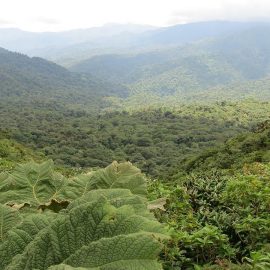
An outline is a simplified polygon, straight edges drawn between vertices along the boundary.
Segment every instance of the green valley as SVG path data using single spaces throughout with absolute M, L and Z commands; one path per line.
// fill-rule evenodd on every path
M 0 77 L 0 270 L 266 270 L 270 269 L 270 52 L 269 22 L 243 22 L 209 21 L 161 27 L 130 24 L 115 24 L 68 31 L 36 33 L 15 29 L 0 29 Z

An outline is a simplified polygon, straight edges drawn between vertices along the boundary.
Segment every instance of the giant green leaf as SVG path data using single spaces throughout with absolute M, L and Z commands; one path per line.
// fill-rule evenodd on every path
M 1 178 L 0 187 L 1 201 L 7 205 L 1 207 L 5 210 L 3 215 L 5 236 L 0 247 L 0 269 L 7 270 L 44 270 L 48 269 L 107 270 L 121 269 L 144 270 L 156 270 L 161 269 L 160 264 L 155 260 L 160 250 L 162 238 L 167 237 L 163 226 L 155 220 L 154 215 L 147 209 L 146 188 L 146 181 L 140 171 L 129 163 L 118 164 L 116 162 L 104 169 L 71 179 L 67 179 L 59 174 L 54 173 L 52 161 L 40 164 L 32 163 L 21 165 L 10 175 Z M 60 203 L 64 201 L 68 203 L 67 207 L 58 213 L 54 213 L 53 203 Z M 26 204 L 34 206 L 33 210 L 24 212 L 19 208 Z M 19 212 L 18 221 L 14 214 Z M 13 210 L 14 207 L 21 210 Z
M 137 269 L 143 269 L 147 270 L 154 269 L 161 269 L 161 267 L 154 261 L 160 250 L 160 243 L 151 236 L 146 234 L 132 234 L 128 235 L 122 235 L 111 238 L 104 238 L 87 246 L 84 246 L 63 262 L 69 265 L 79 267 L 98 267 L 102 270 Z
M 69 265 L 63 264 L 59 264 L 61 265 L 57 265 L 49 267 L 48 270 L 99 270 L 99 268 L 93 268 L 77 267 L 73 267 Z
M 0 204 L 0 244 L 4 241 L 6 237 L 9 230 L 16 225 L 21 221 L 21 219 L 18 213 L 19 212 L 14 209 L 10 209 L 12 208 Z
M 70 210 L 70 212 L 58 217 L 47 230 L 43 230 L 26 248 L 24 252 L 19 256 L 15 257 L 15 259 L 7 269 L 45 269 L 50 266 L 55 264 L 59 264 L 69 257 L 82 247 L 100 239 L 113 237 L 119 235 L 125 235 L 137 232 L 145 232 L 160 235 L 164 232 L 162 228 L 158 222 L 146 218 L 142 216 L 137 215 L 131 205 L 125 205 L 117 208 L 109 204 L 105 199 L 101 198 L 102 199 L 95 202 L 85 203 Z
M 146 207 L 147 205 L 147 199 L 141 196 L 132 194 L 130 190 L 126 189 L 99 189 L 97 190 L 93 190 L 88 192 L 83 196 L 76 200 L 70 203 L 70 204 L 67 209 L 69 210 L 75 207 L 84 203 L 88 203 L 92 201 L 94 201 L 101 197 L 106 199 L 107 200 L 114 206 L 118 208 L 124 205 L 132 205 L 132 208 L 135 210 L 136 214 L 147 217 L 153 219 L 154 217 L 152 213 L 150 213 Z
M 52 200 L 57 200 L 60 192 L 67 184 L 67 179 L 60 174 L 53 171 L 53 161 L 48 161 L 41 164 L 31 162 L 18 166 L 13 173 L 8 176 L 0 182 L 0 203 L 18 206 L 18 207 L 22 206 L 26 204 L 37 207 L 42 205 L 46 205 L 50 204 Z
M 25 248 L 35 237 L 42 229 L 47 228 L 54 217 L 53 213 L 49 215 L 47 214 L 30 214 L 23 218 L 21 218 L 21 222 L 14 227 L 9 227 L 7 233 L 5 240 L 0 245 L 0 269 L 4 269 L 11 261 L 14 256 L 23 252 Z
M 79 270 L 130 270 L 158 270 L 162 269 L 161 265 L 155 260 L 160 250 L 161 246 L 159 242 L 149 235 L 145 234 L 131 234 L 129 235 L 122 235 L 111 238 L 104 238 L 92 243 L 88 246 L 84 246 L 64 261 L 64 264 L 50 267 L 49 270 L 72 270 L 70 269 Z
M 110 189 L 114 188 L 129 189 L 133 194 L 146 195 L 146 183 L 145 178 L 139 169 L 135 167 L 129 162 L 121 163 L 114 162 L 106 168 L 91 173 L 87 175 L 82 175 L 77 178 L 74 182 L 69 184 L 70 187 L 76 187 L 72 189 L 78 192 L 74 194 L 73 199 L 79 196 L 83 195 L 89 191 L 95 189 Z M 65 191 L 71 192 L 71 188 Z
M 89 191 L 99 189 L 108 189 L 117 188 L 130 190 L 133 194 L 144 195 L 146 194 L 146 182 L 144 177 L 138 169 L 128 162 L 119 164 L 116 161 L 106 168 L 91 173 L 78 176 L 71 179 L 66 178 L 60 174 L 53 171 L 53 161 L 48 161 L 41 164 L 31 162 L 21 165 L 15 168 L 14 172 L 8 175 L 3 175 L 0 180 L 0 203 L 7 204 L 19 208 L 27 204 L 33 207 L 38 207 L 50 205 L 52 201 L 61 202 L 66 201 L 70 202 L 88 193 Z
M 146 195 L 147 191 L 146 190 L 146 181 L 140 170 L 132 165 L 132 164 L 128 162 L 122 163 L 113 162 L 112 164 L 105 169 L 99 170 L 92 175 L 90 181 L 90 189 L 111 188 L 118 188 L 129 189 L 134 194 Z

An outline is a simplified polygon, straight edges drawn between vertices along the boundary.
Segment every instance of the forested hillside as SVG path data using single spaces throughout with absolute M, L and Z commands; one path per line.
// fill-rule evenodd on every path
M 187 162 L 186 170 L 190 171 L 203 170 L 208 170 L 213 168 L 224 169 L 241 169 L 245 163 L 246 164 L 257 162 L 261 162 L 265 163 L 270 162 L 270 129 L 269 120 L 260 124 L 253 132 L 242 134 L 234 138 L 227 140 L 225 144 L 218 148 L 209 150 L 192 159 Z
M 27 148 L 24 146 L 11 139 L 10 138 L 10 134 L 6 133 L 8 132 L 3 132 L 1 128 L 0 137 L 0 173 L 4 170 L 10 170 L 15 167 L 16 164 L 19 163 L 29 161 L 33 159 L 37 161 L 44 159 L 44 155 L 43 154 L 39 152 L 35 152 L 31 149 Z
M 16 104 L 16 102 L 23 103 L 32 103 L 33 106 L 38 103 L 51 102 L 56 102 L 60 104 L 66 103 L 67 104 L 87 104 L 98 107 L 98 102 L 101 106 L 101 98 L 108 96 L 112 96 L 123 97 L 128 96 L 128 92 L 126 88 L 115 84 L 107 83 L 106 80 L 96 79 L 97 78 L 72 73 L 64 68 L 53 63 L 40 58 L 30 58 L 24 55 L 7 51 L 0 48 L 0 85 L 1 103 L 7 100 Z
M 270 28 L 266 25 L 262 25 L 232 34 L 228 34 L 223 37 L 192 43 L 187 46 L 177 47 L 144 53 L 139 54 L 113 55 L 108 55 L 96 56 L 72 66 L 70 70 L 93 74 L 101 78 L 105 77 L 112 81 L 124 84 L 130 88 L 132 92 L 154 93 L 163 96 L 175 95 L 179 99 L 178 97 L 194 95 L 198 91 L 209 89 L 220 86 L 250 80 L 258 80 L 268 76 L 270 68 L 270 40 L 268 34 Z

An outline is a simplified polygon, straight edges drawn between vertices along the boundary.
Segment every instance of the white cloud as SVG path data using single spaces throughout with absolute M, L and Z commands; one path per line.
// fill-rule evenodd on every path
M 135 23 L 162 26 L 170 24 L 209 20 L 267 20 L 270 16 L 270 0 L 0 0 L 0 21 L 7 22 L 9 26 L 20 28 L 33 31 L 53 31 L 66 30 L 76 28 L 86 28 L 112 22 L 119 23 Z M 6 24 L 0 23 L 0 25 L 6 26 Z
M 181 23 L 181 18 L 185 18 L 189 21 L 219 20 L 232 20 L 236 21 L 259 20 L 266 20 L 270 18 L 270 0 L 214 0 L 209 0 L 207 1 L 202 1 L 194 8 L 192 1 L 188 4 L 184 6 L 176 12 L 172 13 L 172 20 L 177 21 L 178 17 Z

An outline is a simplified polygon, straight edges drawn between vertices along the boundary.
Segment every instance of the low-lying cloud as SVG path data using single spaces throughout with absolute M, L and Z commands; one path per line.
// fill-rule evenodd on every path
M 270 0 L 256 0 L 258 1 L 250 0 L 244 0 L 246 1 L 238 0 L 233 1 L 229 0 L 215 0 L 217 1 L 206 0 L 202 1 L 196 5 L 196 1 L 192 0 L 189 0 L 186 5 L 181 6 L 181 8 L 172 12 L 167 24 L 173 24 L 187 22 L 205 21 L 214 20 L 244 21 L 266 21 L 270 20 Z
M 168 0 L 85 0 L 19 0 L 10 0 L 1 2 L 0 19 L 0 27 L 7 25 L 13 25 L 16 27 L 32 31 L 52 31 L 67 30 L 77 28 L 86 28 L 109 23 L 126 23 L 145 24 L 157 26 L 164 26 L 181 23 L 216 20 L 247 21 L 261 21 L 270 20 L 270 0 Z

